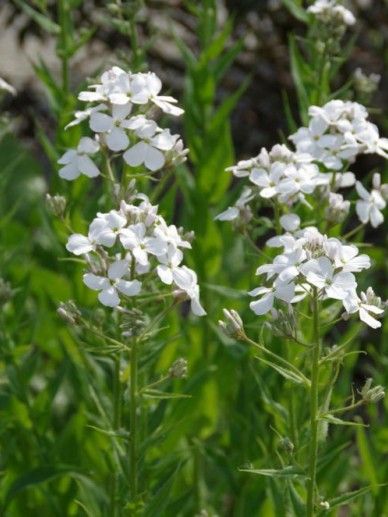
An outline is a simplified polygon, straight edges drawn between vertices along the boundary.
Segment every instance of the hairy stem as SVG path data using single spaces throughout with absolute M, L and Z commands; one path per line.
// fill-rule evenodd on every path
M 307 517 L 313 517 L 315 514 L 315 497 L 316 475 L 318 448 L 318 418 L 319 402 L 318 398 L 319 388 L 319 369 L 320 347 L 319 324 L 319 314 L 318 293 L 316 288 L 314 288 L 313 295 L 313 335 L 312 358 L 311 383 L 310 400 L 310 438 L 309 461 L 308 473 L 309 477 L 307 487 L 307 504 L 306 513 Z
M 131 348 L 130 373 L 130 452 L 129 456 L 130 462 L 130 487 L 132 499 L 135 502 L 137 495 L 138 481 L 137 466 L 138 456 L 137 445 L 137 416 L 138 380 L 138 352 L 137 348 L 138 344 L 136 340 L 134 340 Z

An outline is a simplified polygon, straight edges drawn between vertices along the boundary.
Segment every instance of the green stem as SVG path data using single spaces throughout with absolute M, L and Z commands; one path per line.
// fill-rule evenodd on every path
M 138 481 L 137 468 L 138 455 L 137 446 L 137 406 L 138 388 L 137 384 L 138 372 L 138 352 L 137 348 L 138 342 L 134 340 L 131 348 L 130 367 L 130 452 L 130 486 L 132 501 L 136 502 L 137 494 Z
M 114 360 L 113 385 L 113 430 L 117 432 L 120 428 L 121 422 L 121 394 L 120 371 L 120 359 L 119 355 L 115 355 Z M 118 478 L 118 473 L 116 470 L 113 474 L 111 489 L 110 500 L 110 515 L 113 517 L 117 517 L 117 500 Z
M 319 401 L 318 397 L 319 393 L 319 361 L 320 355 L 319 314 L 318 293 L 316 288 L 314 288 L 313 295 L 313 336 L 312 359 L 311 385 L 310 400 L 310 433 L 309 468 L 308 466 L 309 477 L 307 487 L 307 500 L 306 517 L 312 517 L 315 515 L 315 496 L 316 476 L 318 449 L 318 419 Z

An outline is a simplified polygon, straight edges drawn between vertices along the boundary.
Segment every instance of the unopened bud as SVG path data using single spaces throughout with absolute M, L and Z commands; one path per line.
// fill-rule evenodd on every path
M 384 398 L 385 394 L 384 387 L 379 385 L 372 387 L 373 380 L 372 378 L 368 378 L 365 383 L 360 393 L 363 399 L 367 403 L 376 403 Z
M 244 339 L 245 335 L 244 327 L 243 322 L 237 311 L 233 310 L 223 309 L 223 313 L 226 321 L 220 320 L 218 323 L 221 328 L 227 336 L 237 339 Z
M 287 437 L 284 437 L 280 442 L 279 446 L 287 452 L 287 453 L 292 454 L 294 450 L 294 445 L 291 440 Z
M 57 313 L 63 320 L 71 325 L 76 325 L 79 323 L 81 315 L 80 311 L 72 300 L 65 302 L 61 302 L 57 310 Z
M 325 510 L 329 510 L 330 508 L 330 503 L 327 501 L 321 501 L 319 504 L 320 507 Z
M 62 218 L 64 215 L 66 207 L 67 202 L 65 198 L 65 197 L 58 195 L 51 196 L 48 192 L 45 199 L 46 201 L 46 206 L 50 213 L 56 217 Z
M 176 379 L 180 378 L 184 378 L 187 376 L 188 370 L 188 363 L 186 359 L 182 358 L 178 358 L 172 365 L 168 371 L 169 376 Z

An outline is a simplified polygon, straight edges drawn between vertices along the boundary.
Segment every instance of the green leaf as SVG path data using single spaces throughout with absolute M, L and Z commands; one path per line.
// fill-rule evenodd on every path
M 303 123 L 307 124 L 307 115 L 309 104 L 308 96 L 305 84 L 307 79 L 306 74 L 306 67 L 307 65 L 302 56 L 298 48 L 295 37 L 292 34 L 289 39 L 289 43 L 291 64 L 291 72 L 298 96 L 298 99 Z
M 34 9 L 27 3 L 22 0 L 14 0 L 14 3 L 18 6 L 34 21 L 39 25 L 42 29 L 51 34 L 55 34 L 55 35 L 60 33 L 60 27 L 48 17 Z
M 318 419 L 323 420 L 329 422 L 330 424 L 347 426 L 362 427 L 368 427 L 367 425 L 360 422 L 350 421 L 343 420 L 339 418 L 334 416 L 335 415 L 325 414 L 327 415 L 323 415 Z
M 46 466 L 44 467 L 39 467 L 26 472 L 12 483 L 5 496 L 5 501 L 4 506 L 6 507 L 17 494 L 23 490 L 32 486 L 40 484 L 51 480 L 59 476 L 66 475 L 80 475 L 73 466 Z
M 328 501 L 330 506 L 330 510 L 334 509 L 334 508 L 342 506 L 348 503 L 356 498 L 366 494 L 367 493 L 371 490 L 371 487 L 364 487 L 355 491 L 347 492 Z
M 302 376 L 298 376 L 297 374 L 290 370 L 284 367 L 280 366 L 273 362 L 265 359 L 259 356 L 255 356 L 256 358 L 265 364 L 269 366 L 275 370 L 281 375 L 288 380 L 297 384 L 305 384 L 305 381 Z
M 370 445 L 369 445 L 366 433 L 364 429 L 361 426 L 356 432 L 357 445 L 359 453 L 361 458 L 362 470 L 366 479 L 370 482 L 370 488 L 375 496 L 378 492 L 378 475 L 376 469 L 375 463 Z
M 306 513 L 306 507 L 305 502 L 300 495 L 291 481 L 287 482 L 288 489 L 288 493 L 290 501 L 294 511 L 294 515 L 298 517 L 305 517 Z
M 300 467 L 292 466 L 288 466 L 281 469 L 239 469 L 240 472 L 244 472 L 253 474 L 275 478 L 305 478 L 307 477 L 304 471 Z
M 297 0 L 282 0 L 284 5 L 295 18 L 302 22 L 307 23 L 308 23 L 309 19 L 309 16 L 306 10 L 302 7 L 301 3 Z
M 156 399 L 174 399 L 191 398 L 191 395 L 186 394 L 174 393 L 163 392 L 163 391 L 155 389 L 147 389 L 145 390 L 144 391 L 144 396 L 145 398 Z
M 160 487 L 154 496 L 151 500 L 146 507 L 145 511 L 145 515 L 152 517 L 157 517 L 162 515 L 168 503 L 174 481 L 177 474 L 180 469 L 180 464 L 169 476 L 164 477 L 165 481 Z

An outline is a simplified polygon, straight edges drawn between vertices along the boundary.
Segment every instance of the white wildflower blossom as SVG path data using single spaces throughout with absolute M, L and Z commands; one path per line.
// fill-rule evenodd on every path
M 377 318 L 382 316 L 384 312 L 386 304 L 380 298 L 376 296 L 372 287 L 369 287 L 366 292 L 361 292 L 359 297 L 355 291 L 351 292 L 347 298 L 343 302 L 347 315 L 358 313 L 360 320 L 367 324 L 369 326 L 375 329 L 381 327 L 381 323 Z
M 335 238 L 329 238 L 314 227 L 308 227 L 301 230 L 295 229 L 293 234 L 289 233 L 275 237 L 268 242 L 270 246 L 283 248 L 283 252 L 276 256 L 271 263 L 262 265 L 256 270 L 258 275 L 266 275 L 265 283 L 249 293 L 253 296 L 261 296 L 257 301 L 251 302 L 250 307 L 256 314 L 261 315 L 267 313 L 274 307 L 276 300 L 290 304 L 297 303 L 315 290 L 320 300 L 332 300 L 342 302 L 347 313 L 360 312 L 360 319 L 372 327 L 371 322 L 365 311 L 380 315 L 381 301 L 371 303 L 372 296 L 369 291 L 369 303 L 363 294 L 360 299 L 356 294 L 357 288 L 357 282 L 355 274 L 370 267 L 370 258 L 364 254 L 360 255 L 358 248 L 354 245 L 346 244 Z M 375 305 L 378 309 L 368 308 L 369 305 Z
M 236 201 L 235 205 L 229 207 L 224 211 L 216 216 L 214 220 L 226 221 L 230 221 L 240 219 L 246 222 L 249 221 L 252 215 L 251 211 L 248 205 L 250 201 L 254 200 L 254 196 L 252 193 L 252 189 L 245 187 L 240 196 Z
M 316 0 L 314 4 L 308 7 L 307 11 L 315 15 L 316 18 L 323 23 L 327 24 L 331 23 L 338 24 L 342 24 L 347 26 L 351 26 L 355 24 L 356 20 L 352 12 L 347 9 L 343 6 L 338 3 L 337 0 Z
M 83 280 L 86 286 L 94 290 L 100 291 L 98 298 L 102 304 L 111 307 L 115 307 L 119 305 L 120 301 L 119 292 L 127 296 L 134 296 L 140 293 L 141 287 L 141 283 L 137 280 L 129 280 L 125 279 L 125 275 L 129 275 L 130 271 L 128 261 L 124 260 L 117 260 L 110 265 L 107 271 L 107 276 L 101 276 L 91 273 L 87 273 L 83 276 Z
M 129 139 L 126 130 L 128 121 L 127 118 L 131 111 L 131 107 L 130 103 L 125 105 L 113 105 L 112 110 L 110 115 L 99 110 L 94 110 L 90 115 L 90 128 L 95 132 L 103 136 L 109 149 L 113 151 L 118 151 L 125 150 L 129 144 Z
M 384 157 L 388 158 L 388 139 L 380 137 L 377 127 L 368 120 L 368 113 L 365 107 L 355 102 L 337 100 L 333 100 L 321 107 L 311 106 L 309 110 L 310 121 L 308 126 L 300 128 L 297 132 L 290 136 L 290 140 L 294 143 L 298 152 L 309 153 L 316 161 L 321 163 L 330 170 L 341 170 L 345 162 L 353 162 L 359 154 L 377 153 Z
M 82 137 L 76 149 L 71 149 L 65 152 L 63 156 L 58 161 L 59 164 L 64 166 L 59 171 L 59 175 L 60 177 L 69 181 L 76 179 L 82 174 L 83 174 L 91 178 L 97 177 L 100 173 L 98 168 L 94 163 L 90 157 L 98 151 L 100 147 L 98 142 L 88 137 Z
M 360 181 L 356 181 L 356 189 L 360 198 L 356 203 L 356 211 L 360 221 L 364 224 L 370 223 L 375 228 L 384 222 L 384 216 L 382 212 L 386 206 L 386 202 L 383 196 L 382 191 L 381 178 L 379 174 L 375 174 L 373 180 L 373 187 L 370 193 L 367 191 Z
M 170 285 L 184 292 L 186 297 L 190 300 L 193 313 L 201 317 L 205 312 L 200 303 L 197 277 L 194 271 L 183 265 L 183 250 L 192 246 L 174 225 L 169 226 L 144 194 L 134 196 L 131 203 L 121 201 L 119 210 L 112 210 L 106 213 L 99 213 L 90 225 L 88 235 L 74 234 L 70 236 L 66 248 L 72 253 L 78 256 L 83 255 L 89 256 L 89 264 L 95 257 L 99 268 L 104 268 L 105 274 L 95 274 L 94 270 L 84 274 L 84 283 L 92 289 L 100 291 L 99 299 L 102 304 L 112 307 L 120 305 L 120 294 L 135 296 L 141 292 L 141 282 L 135 277 L 147 273 L 153 274 L 155 279 L 160 279 L 163 284 Z

